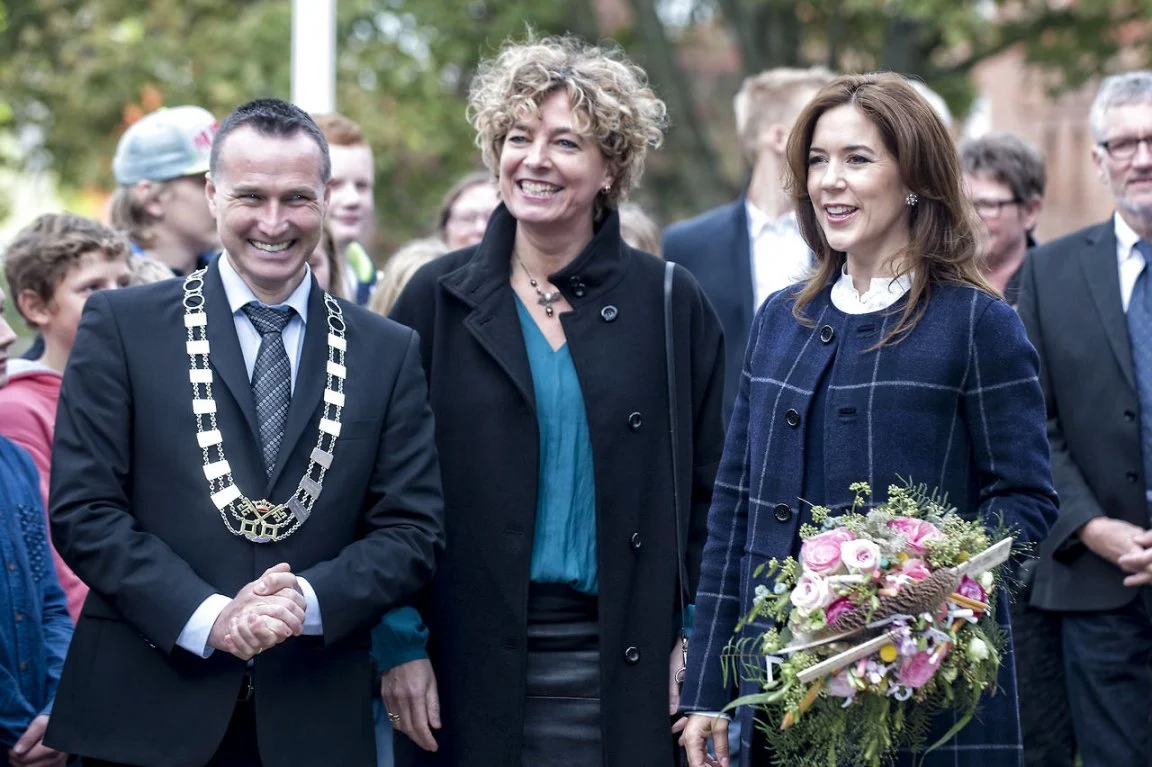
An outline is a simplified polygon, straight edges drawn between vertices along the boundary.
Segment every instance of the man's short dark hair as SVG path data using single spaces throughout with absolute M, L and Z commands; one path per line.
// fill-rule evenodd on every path
M 328 143 L 324 134 L 309 114 L 296 106 L 280 99 L 256 99 L 243 104 L 228 114 L 220 125 L 213 140 L 210 157 L 210 174 L 216 175 L 220 151 L 230 133 L 243 126 L 249 126 L 262 135 L 271 137 L 290 138 L 302 132 L 314 140 L 320 149 L 322 158 L 321 172 L 323 182 L 327 183 L 331 176 L 331 164 Z
M 968 175 L 987 174 L 1010 189 L 1015 199 L 1025 203 L 1036 197 L 1043 197 L 1046 185 L 1046 175 L 1043 158 L 1037 149 L 1013 133 L 992 133 L 976 139 L 968 140 L 962 143 L 960 149 L 964 170 Z

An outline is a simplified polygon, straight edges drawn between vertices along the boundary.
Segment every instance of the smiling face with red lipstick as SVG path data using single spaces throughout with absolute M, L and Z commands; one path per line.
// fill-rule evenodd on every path
M 816 217 L 827 241 L 832 249 L 846 254 L 850 273 L 856 263 L 880 274 L 890 270 L 906 251 L 910 240 L 910 207 L 905 203 L 909 191 L 902 180 L 896 159 L 885 146 L 880 132 L 872 121 L 853 105 L 846 104 L 826 111 L 817 121 L 808 153 L 807 189 Z

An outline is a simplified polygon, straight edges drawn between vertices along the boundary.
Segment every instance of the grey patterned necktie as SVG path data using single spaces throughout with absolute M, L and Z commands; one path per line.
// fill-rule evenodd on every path
M 1133 290 L 1127 312 L 1127 320 L 1141 415 L 1141 444 L 1147 503 L 1152 514 L 1152 277 L 1148 274 L 1152 266 L 1152 244 L 1140 240 L 1135 247 L 1144 257 L 1146 265 L 1140 274 Z
M 293 316 L 293 309 L 270 307 L 254 302 L 241 307 L 261 336 L 261 342 L 256 359 L 251 382 L 256 406 L 257 419 L 266 475 L 270 477 L 274 468 L 282 439 L 291 397 L 291 368 L 282 337 L 282 331 Z

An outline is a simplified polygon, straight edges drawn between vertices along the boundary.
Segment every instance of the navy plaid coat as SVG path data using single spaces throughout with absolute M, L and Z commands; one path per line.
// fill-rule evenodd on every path
M 793 288 L 774 295 L 760 308 L 752 329 L 709 518 L 682 708 L 686 711 L 720 711 L 738 692 L 724 683 L 720 658 L 740 619 L 751 607 L 754 585 L 751 574 L 762 562 L 798 553 L 802 487 L 814 460 L 822 462 L 823 496 L 803 500 L 835 508 L 851 505 L 850 483 L 867 480 L 878 502 L 902 476 L 947 492 L 950 502 L 964 513 L 992 519 L 999 514 L 1027 540 L 1041 540 L 1057 515 L 1057 502 L 1051 479 L 1043 397 L 1037 375 L 1038 359 L 1015 312 L 1004 301 L 970 287 L 933 284 L 922 320 L 900 344 L 871 349 L 899 317 L 905 298 L 884 312 L 849 316 L 831 305 L 829 286 L 805 310 L 813 325 L 804 326 L 793 318 Z M 999 694 L 986 698 L 976 719 L 953 741 L 929 755 L 925 765 L 1019 766 L 1022 751 L 1016 699 L 1014 658 L 1008 653 L 1002 668 Z M 817 456 L 806 450 L 806 424 L 817 387 L 824 388 L 823 449 Z M 736 714 L 742 723 L 741 765 L 748 766 L 753 712 L 746 708 Z M 1001 599 L 1000 622 L 1007 626 L 1007 605 Z M 758 635 L 769 626 L 762 623 L 744 630 Z M 939 721 L 938 734 L 944 734 L 952 722 Z M 758 691 L 743 682 L 739 695 Z

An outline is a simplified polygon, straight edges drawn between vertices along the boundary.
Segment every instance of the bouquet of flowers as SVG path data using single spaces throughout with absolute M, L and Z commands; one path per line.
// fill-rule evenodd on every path
M 737 699 L 728 707 L 755 705 L 775 763 L 787 767 L 880 766 L 893 760 L 897 749 L 929 750 L 948 741 L 971 720 L 983 692 L 994 693 L 1005 639 L 993 616 L 999 566 L 1009 557 L 1012 541 L 1006 532 L 990 532 L 981 522 L 967 520 L 922 486 L 889 487 L 889 500 L 866 511 L 869 486 L 861 482 L 851 486 L 856 498 L 850 511 L 834 518 L 827 508 L 814 507 L 811 524 L 801 525 L 802 548 L 798 559 L 772 560 L 752 574 L 767 581 L 756 586 L 753 608 L 737 629 L 768 618 L 776 627 L 735 641 L 725 652 L 725 672 L 753 682 L 763 691 Z M 947 710 L 960 711 L 959 723 L 934 745 L 926 744 L 933 716 Z

